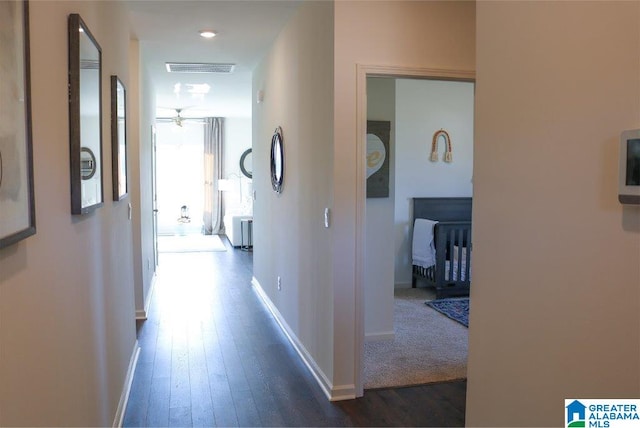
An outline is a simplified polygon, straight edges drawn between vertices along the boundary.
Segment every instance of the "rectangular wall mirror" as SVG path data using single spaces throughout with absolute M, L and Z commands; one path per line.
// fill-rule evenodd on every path
M 83 21 L 78 14 L 70 14 L 69 19 L 69 86 L 70 156 L 71 210 L 74 215 L 88 214 L 103 205 L 102 139 L 101 102 L 101 48 Z
M 117 76 L 111 75 L 111 124 L 112 146 L 112 169 L 113 191 L 113 200 L 116 201 L 122 200 L 128 194 L 127 173 L 127 153 L 126 130 L 126 91 L 124 85 Z

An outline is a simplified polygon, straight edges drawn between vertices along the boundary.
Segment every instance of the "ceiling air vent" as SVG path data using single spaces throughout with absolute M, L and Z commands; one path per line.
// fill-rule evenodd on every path
M 225 74 L 232 73 L 235 66 L 235 64 L 223 63 L 165 63 L 167 71 L 171 73 L 221 73 Z

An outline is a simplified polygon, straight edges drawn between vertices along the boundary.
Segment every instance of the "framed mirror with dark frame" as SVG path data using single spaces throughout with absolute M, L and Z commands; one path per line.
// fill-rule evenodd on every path
M 36 221 L 34 187 L 31 121 L 29 28 L 29 5 L 27 1 L 0 1 L 0 8 L 0 109 L 2 113 L 0 119 L 0 249 L 10 246 L 36 233 Z
M 278 194 L 282 193 L 284 176 L 284 145 L 282 129 L 281 127 L 277 127 L 272 137 L 271 146 L 271 162 L 270 160 L 271 168 L 271 181 L 273 190 Z
M 243 152 L 240 159 L 239 166 L 240 164 L 240 169 L 243 175 L 252 180 L 252 149 L 250 148 Z
M 113 201 L 119 201 L 125 198 L 128 193 L 127 168 L 127 152 L 126 129 L 126 90 L 124 84 L 116 75 L 111 75 L 111 111 L 112 161 Z
M 102 134 L 102 93 L 101 89 L 102 77 L 101 48 L 82 19 L 78 14 L 70 14 L 68 20 L 69 54 L 69 110 L 70 156 L 71 212 L 75 215 L 88 214 L 103 205 Z

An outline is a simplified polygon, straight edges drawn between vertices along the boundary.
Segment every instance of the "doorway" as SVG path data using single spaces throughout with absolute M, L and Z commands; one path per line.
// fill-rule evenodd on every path
M 183 120 L 180 127 L 169 121 L 158 121 L 156 128 L 157 135 L 156 152 L 157 182 L 158 236 L 183 236 L 201 234 L 203 225 L 204 190 L 203 192 L 204 172 L 204 122 L 193 120 Z
M 156 202 L 158 253 L 214 251 L 225 251 L 225 245 L 217 234 L 206 233 L 205 222 L 205 208 L 206 192 L 214 193 L 213 197 L 217 196 L 217 192 L 205 179 L 205 135 L 206 121 L 202 119 L 184 119 L 179 122 L 159 119 L 156 125 L 157 139 L 155 154 L 155 169 L 157 169 Z
M 231 243 L 232 248 L 241 248 L 242 235 L 239 225 L 241 219 L 252 218 L 253 206 L 251 150 L 251 117 L 233 118 L 207 117 L 203 118 L 183 118 L 178 125 L 174 119 L 156 119 L 156 147 L 152 170 L 157 170 L 156 196 L 154 200 L 154 213 L 157 219 L 158 252 L 224 251 L 227 242 Z M 244 244 L 252 244 L 246 236 Z
M 405 313 L 410 303 L 418 311 L 430 309 L 423 302 L 432 298 L 426 289 L 411 289 L 411 230 L 410 217 L 411 197 L 472 196 L 473 104 L 473 76 L 466 72 L 455 73 L 430 70 L 386 70 L 382 68 L 360 66 L 358 72 L 358 108 L 359 153 L 365 158 L 368 120 L 388 120 L 391 124 L 389 183 L 390 189 L 387 200 L 367 199 L 366 160 L 360 172 L 361 206 L 359 246 L 360 260 L 362 264 L 358 281 L 361 299 L 360 319 L 361 325 L 360 393 L 367 385 L 365 361 L 370 361 L 370 348 L 392 349 L 389 355 L 394 355 L 399 337 L 406 334 L 407 325 L 398 325 L 398 305 Z M 443 167 L 444 163 L 434 164 L 429 161 L 432 134 L 439 128 L 452 128 L 458 142 L 455 161 Z M 417 378 L 400 380 L 400 383 L 376 384 L 373 387 L 398 386 L 430 382 L 421 379 L 442 379 L 442 373 L 429 373 L 430 364 L 423 357 L 417 368 L 402 369 L 398 372 L 422 372 Z M 464 121 L 468 122 L 468 130 L 457 129 L 448 116 L 454 115 L 459 106 L 452 102 L 460 91 L 465 92 L 467 106 Z M 387 373 L 393 364 L 393 359 L 402 360 L 396 355 L 381 365 Z M 454 370 L 448 379 L 459 378 L 460 370 Z M 466 376 L 466 340 L 464 340 L 465 352 L 463 377 Z M 422 314 L 414 320 L 421 323 Z M 433 364 L 433 372 L 440 370 Z M 385 245 L 376 245 L 380 239 Z M 412 320 L 411 310 L 407 319 Z

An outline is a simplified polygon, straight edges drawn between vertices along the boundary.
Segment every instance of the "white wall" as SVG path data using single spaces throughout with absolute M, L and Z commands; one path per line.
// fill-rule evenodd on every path
M 393 317 L 393 268 L 394 248 L 390 244 L 393 240 L 393 224 L 395 192 L 395 160 L 396 156 L 395 127 L 395 109 L 396 91 L 394 78 L 367 78 L 367 120 L 389 121 L 391 125 L 389 152 L 389 198 L 367 198 L 366 205 L 366 233 L 365 280 L 364 300 L 365 334 L 366 340 L 377 340 L 392 339 L 394 334 Z
M 405 79 L 396 79 L 396 113 L 397 127 L 396 164 L 395 238 L 395 282 L 397 286 L 406 286 L 411 284 L 411 264 L 412 205 L 411 197 L 472 197 L 473 146 L 473 124 L 474 84 L 469 82 Z M 453 163 L 444 163 L 443 156 L 446 147 L 441 137 L 438 142 L 439 161 L 431 162 L 430 156 L 433 134 L 441 129 L 445 129 L 451 138 L 453 157 Z
M 123 6 L 117 2 L 30 2 L 31 72 L 32 114 L 37 234 L 0 252 L 0 426 L 112 426 L 135 341 L 133 274 L 132 223 L 128 219 L 128 198 L 118 202 L 111 201 L 110 85 L 109 76 L 116 73 L 127 86 L 130 81 L 128 61 L 129 45 L 128 19 Z M 70 215 L 68 106 L 67 19 L 69 13 L 79 13 L 102 47 L 103 55 L 102 101 L 104 190 L 105 204 L 95 212 L 81 217 Z
M 617 200 L 618 146 L 620 131 L 640 127 L 640 2 L 477 2 L 477 75 L 474 180 L 474 279 L 471 291 L 466 425 L 473 426 L 559 426 L 564 419 L 564 398 L 640 398 L 640 209 L 621 206 Z
M 331 282 L 332 265 L 331 229 L 326 229 L 323 223 L 325 207 L 331 207 L 333 138 L 333 2 L 302 2 L 254 72 L 253 93 L 264 90 L 264 102 L 253 105 L 253 147 L 254 185 L 257 197 L 254 203 L 254 276 L 307 352 L 330 388 L 333 370 L 333 308 Z M 278 196 L 271 188 L 269 164 L 271 139 L 276 126 L 282 126 L 285 152 L 283 192 Z M 282 290 L 278 291 L 276 285 L 278 275 L 282 280 Z
M 333 168 L 325 170 L 333 176 L 333 226 L 332 230 L 333 288 L 333 322 L 336 326 L 334 336 L 334 384 L 354 387 L 356 376 L 356 341 L 354 327 L 356 323 L 356 256 L 356 231 L 358 227 L 356 213 L 357 203 L 356 184 L 360 178 L 356 176 L 356 98 L 356 64 L 387 65 L 473 71 L 475 62 L 475 2 L 403 2 L 387 1 L 373 2 L 341 1 L 335 3 L 335 16 L 334 133 Z

